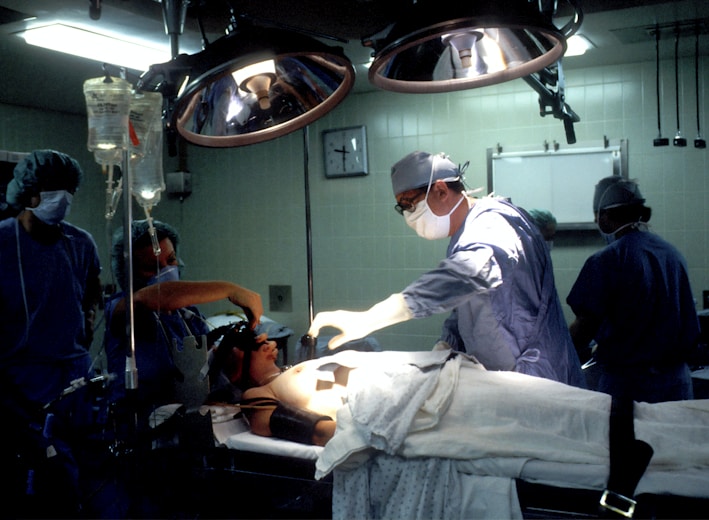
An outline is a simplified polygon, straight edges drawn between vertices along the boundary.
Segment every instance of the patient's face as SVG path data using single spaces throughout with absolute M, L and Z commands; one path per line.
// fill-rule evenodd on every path
M 278 349 L 275 341 L 264 341 L 259 347 L 257 351 L 252 352 L 250 367 L 250 378 L 261 386 L 270 380 L 276 373 L 280 373 L 280 369 L 276 364 L 278 357 Z
M 244 363 L 245 353 L 236 347 L 232 349 L 232 354 L 224 370 L 233 384 L 242 381 L 250 380 L 253 385 L 260 386 L 269 377 L 280 370 L 276 363 L 278 358 L 278 349 L 275 341 L 268 341 L 265 334 L 257 337 L 257 343 L 260 343 L 259 348 L 251 353 L 249 371 L 248 375 L 244 373 Z

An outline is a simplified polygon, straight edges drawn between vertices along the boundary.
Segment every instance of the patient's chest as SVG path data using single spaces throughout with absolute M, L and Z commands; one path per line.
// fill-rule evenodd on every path
M 333 365 L 333 370 L 322 370 L 318 368 L 321 363 L 314 363 L 304 362 L 286 371 L 275 379 L 271 384 L 273 390 L 280 400 L 288 402 L 296 406 L 331 416 L 334 420 L 337 409 L 342 406 L 343 399 L 346 394 L 346 379 L 341 378 L 341 367 L 337 368 Z

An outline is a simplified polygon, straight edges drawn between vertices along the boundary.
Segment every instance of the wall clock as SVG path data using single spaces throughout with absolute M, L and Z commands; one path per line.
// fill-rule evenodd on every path
M 351 127 L 327 130 L 322 132 L 325 173 L 326 177 L 336 177 L 359 176 L 368 174 L 366 129 L 363 125 Z

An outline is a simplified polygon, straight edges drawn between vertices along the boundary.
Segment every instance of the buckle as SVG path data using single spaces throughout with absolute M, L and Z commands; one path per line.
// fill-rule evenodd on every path
M 627 497 L 607 489 L 603 493 L 600 502 L 600 506 L 604 508 L 628 518 L 632 518 L 634 513 L 637 502 L 633 499 Z

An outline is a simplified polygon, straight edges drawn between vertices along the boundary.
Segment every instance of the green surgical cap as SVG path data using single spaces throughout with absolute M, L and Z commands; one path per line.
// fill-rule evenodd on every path
M 77 189 L 83 176 L 82 170 L 78 162 L 67 154 L 52 150 L 37 150 L 32 152 L 14 167 L 14 177 L 8 184 L 6 196 L 7 203 L 19 210 L 29 205 L 31 197 L 39 194 L 41 186 L 47 185 L 49 181 L 57 189 L 64 189 L 72 192 Z
M 536 209 L 532 209 L 528 211 L 537 226 L 541 228 L 544 228 L 549 225 L 556 225 L 557 221 L 553 214 L 547 210 Z
M 115 279 L 124 291 L 128 288 L 127 270 L 124 260 L 124 228 L 120 227 L 114 232 L 112 240 L 111 261 L 112 272 Z M 157 220 L 153 220 L 153 225 L 157 235 L 158 241 L 168 238 L 172 241 L 176 254 L 178 248 L 179 240 L 179 236 L 176 230 L 168 224 Z M 140 240 L 148 235 L 149 229 L 149 224 L 147 220 L 136 220 L 131 223 L 131 242 L 133 246 Z

